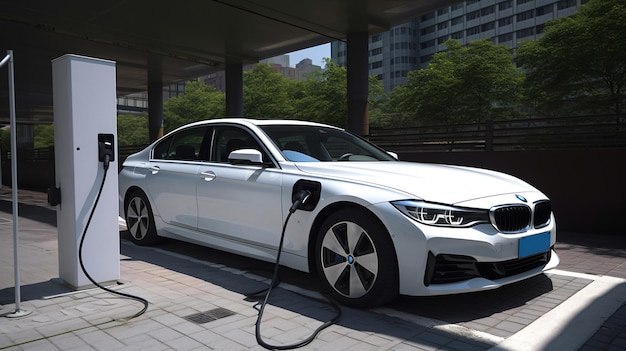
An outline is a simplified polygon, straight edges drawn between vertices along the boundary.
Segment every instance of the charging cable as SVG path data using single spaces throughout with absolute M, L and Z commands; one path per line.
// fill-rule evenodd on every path
M 141 297 L 117 291 L 110 289 L 99 284 L 90 276 L 85 267 L 83 262 L 82 253 L 83 244 L 92 218 L 99 201 L 104 186 L 108 171 L 110 161 L 112 157 L 111 151 L 107 150 L 104 155 L 103 162 L 104 174 L 98 193 L 84 229 L 82 235 L 79 247 L 79 261 L 81 269 L 90 282 L 99 288 L 110 293 L 135 300 L 143 303 L 144 307 L 136 314 L 125 319 L 128 320 L 135 318 L 143 314 L 147 310 L 149 303 L 147 300 Z
M 300 342 L 288 345 L 270 345 L 263 340 L 261 334 L 261 322 L 265 307 L 269 299 L 272 289 L 279 285 L 279 264 L 287 225 L 292 214 L 298 209 L 305 204 L 311 195 L 311 192 L 307 190 L 301 190 L 296 196 L 296 198 L 288 213 L 283 226 L 271 283 L 268 288 L 253 293 L 245 294 L 249 297 L 258 295 L 266 291 L 265 297 L 258 310 L 258 317 L 255 326 L 255 335 L 258 344 L 267 349 L 272 350 L 286 350 L 293 349 L 305 346 L 312 342 L 322 330 L 335 323 L 340 317 L 342 312 L 340 307 L 336 301 L 329 297 L 327 297 L 331 304 L 337 313 L 331 320 L 326 322 L 321 325 L 307 338 Z M 320 302 L 329 302 L 313 299 Z M 257 302 L 256 308 L 259 304 Z

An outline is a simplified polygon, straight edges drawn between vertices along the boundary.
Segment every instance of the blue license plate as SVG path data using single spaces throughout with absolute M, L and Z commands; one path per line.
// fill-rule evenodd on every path
M 518 257 L 521 258 L 527 257 L 536 254 L 548 251 L 550 248 L 550 232 L 542 233 L 521 238 L 519 240 Z

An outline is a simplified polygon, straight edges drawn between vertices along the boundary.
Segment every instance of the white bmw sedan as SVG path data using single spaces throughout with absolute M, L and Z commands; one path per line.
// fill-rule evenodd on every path
M 283 225 L 297 196 L 306 193 L 306 199 L 290 218 L 285 229 L 280 264 L 306 272 L 317 272 L 322 286 L 342 303 L 353 306 L 373 306 L 388 302 L 399 294 L 417 296 L 452 294 L 492 289 L 537 275 L 556 266 L 560 260 L 553 249 L 556 239 L 556 226 L 549 199 L 534 187 L 512 176 L 484 169 L 397 161 L 397 157 L 342 129 L 315 123 L 286 120 L 218 119 L 193 123 L 177 129 L 125 160 L 119 175 L 120 215 L 125 218 L 132 240 L 139 245 L 154 245 L 160 237 L 174 238 L 270 262 L 276 260 Z

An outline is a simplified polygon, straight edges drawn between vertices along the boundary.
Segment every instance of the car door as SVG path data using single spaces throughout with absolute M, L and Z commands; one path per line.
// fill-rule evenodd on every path
M 227 161 L 230 152 L 239 149 L 256 149 L 262 152 L 265 161 L 269 160 L 267 154 L 253 135 L 248 130 L 233 126 L 222 126 L 215 129 L 210 162 L 201 166 L 197 189 L 198 199 L 198 227 L 202 231 L 226 240 L 221 243 L 237 251 L 242 250 L 254 255 L 259 255 L 258 246 L 275 249 L 278 245 L 282 224 L 281 188 L 282 176 L 278 167 L 258 165 L 232 164 Z
M 189 228 L 197 230 L 197 218 L 196 183 L 199 171 L 199 165 L 203 158 L 206 160 L 206 155 L 202 153 L 203 143 L 207 143 L 210 138 L 209 127 L 203 126 L 185 129 L 171 135 L 160 142 L 154 147 L 147 171 L 147 183 L 155 214 L 161 218 L 167 224 Z

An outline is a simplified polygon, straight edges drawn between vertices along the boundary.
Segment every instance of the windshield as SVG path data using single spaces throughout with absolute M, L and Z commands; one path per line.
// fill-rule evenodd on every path
M 357 136 L 345 131 L 331 128 L 316 126 L 288 125 L 269 125 L 260 127 L 272 140 L 281 151 L 285 159 L 294 162 L 321 162 L 344 161 L 396 161 L 393 157 L 380 148 Z

